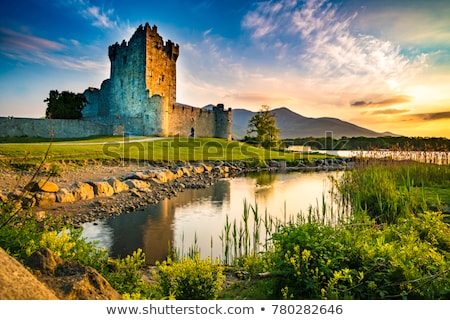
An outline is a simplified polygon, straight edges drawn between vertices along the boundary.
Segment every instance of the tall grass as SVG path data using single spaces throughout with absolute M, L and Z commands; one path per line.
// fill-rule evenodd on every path
M 440 191 L 450 186 L 450 167 L 446 166 L 430 164 L 405 162 L 389 162 L 380 162 L 374 165 L 356 167 L 354 170 L 346 172 L 339 181 L 335 181 L 335 194 L 343 206 L 351 206 L 353 215 L 357 217 L 367 214 L 378 222 L 383 223 L 396 223 L 399 218 L 406 218 L 412 214 L 422 213 L 429 210 L 429 199 L 424 192 L 424 188 L 433 188 L 438 198 Z
M 266 208 L 262 214 L 260 208 L 257 203 L 252 204 L 244 198 L 242 216 L 230 222 L 228 214 L 226 217 L 224 226 L 219 236 L 222 246 L 222 262 L 227 265 L 238 263 L 240 259 L 250 256 L 255 256 L 261 253 L 270 251 L 272 246 L 271 241 L 272 235 L 278 232 L 280 228 L 287 225 L 313 223 L 324 225 L 334 225 L 347 220 L 348 216 L 340 214 L 335 216 L 335 210 L 332 203 L 329 203 L 324 194 L 321 200 L 321 204 L 314 207 L 310 206 L 307 212 L 299 212 L 295 214 L 288 214 L 285 206 L 282 219 L 271 216 Z

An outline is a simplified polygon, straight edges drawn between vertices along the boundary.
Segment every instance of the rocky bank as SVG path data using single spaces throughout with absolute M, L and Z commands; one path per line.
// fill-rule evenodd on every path
M 283 161 L 269 161 L 265 166 L 254 166 L 242 161 L 229 162 L 223 161 L 202 162 L 158 163 L 130 163 L 126 164 L 108 163 L 92 163 L 81 166 L 68 166 L 56 174 L 43 174 L 34 176 L 33 169 L 27 172 L 3 171 L 0 177 L 0 196 L 2 200 L 15 199 L 24 207 L 31 207 L 34 213 L 40 218 L 47 216 L 60 217 L 67 222 L 76 226 L 91 221 L 111 216 L 129 213 L 167 198 L 175 197 L 178 193 L 190 188 L 204 188 L 209 186 L 219 179 L 226 178 L 231 178 L 251 172 L 266 170 L 274 172 L 285 171 L 320 171 L 343 170 L 349 168 L 351 163 L 342 161 L 318 160 L 307 165 L 300 163 L 293 165 L 288 165 Z

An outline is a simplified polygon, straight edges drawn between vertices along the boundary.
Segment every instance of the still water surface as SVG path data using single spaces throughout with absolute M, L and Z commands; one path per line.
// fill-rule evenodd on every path
M 333 172 L 299 173 L 301 172 L 272 174 L 265 172 L 235 178 L 220 180 L 212 186 L 204 189 L 190 189 L 183 192 L 171 199 L 165 199 L 156 205 L 152 205 L 135 212 L 84 224 L 83 236 L 89 240 L 99 241 L 99 246 L 104 247 L 115 257 L 124 257 L 139 248 L 143 249 L 148 264 L 164 260 L 167 256 L 169 246 L 176 249 L 178 253 L 187 253 L 189 247 L 196 243 L 200 250 L 202 257 L 221 258 L 223 250 L 220 236 L 225 226 L 227 215 L 230 222 L 236 221 L 241 222 L 244 209 L 244 200 L 253 205 L 258 204 L 259 215 L 264 215 L 265 211 L 273 218 L 283 221 L 299 214 L 306 214 L 311 206 L 321 210 L 323 197 L 329 202 L 331 198 L 328 192 L 331 187 L 329 175 L 338 176 L 341 172 Z

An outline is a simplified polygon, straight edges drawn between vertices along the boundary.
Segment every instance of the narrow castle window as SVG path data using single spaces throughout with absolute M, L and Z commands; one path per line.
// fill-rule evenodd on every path
M 164 73 L 161 77 L 161 81 L 164 81 Z

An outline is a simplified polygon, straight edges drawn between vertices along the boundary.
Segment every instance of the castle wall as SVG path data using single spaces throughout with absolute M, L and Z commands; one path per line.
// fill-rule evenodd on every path
M 213 112 L 189 106 L 184 106 L 177 104 L 169 108 L 169 135 L 171 136 L 178 135 L 187 137 L 191 135 L 191 130 L 193 127 L 195 137 L 211 137 L 215 135 L 214 128 L 214 121 L 215 117 Z
M 170 136 L 178 135 L 183 136 L 191 136 L 192 130 L 194 128 L 194 137 L 216 137 L 230 139 L 231 137 L 231 122 L 228 123 L 229 119 L 231 120 L 231 111 L 224 111 L 222 107 L 215 107 L 211 110 L 207 110 L 185 105 L 177 104 L 168 108 L 169 122 L 169 127 L 168 131 Z
M 111 135 L 119 135 L 123 133 L 123 127 L 119 126 L 111 125 L 80 120 L 52 119 L 12 118 L 10 117 L 0 117 L 0 137 L 43 137 L 50 138 L 53 131 L 53 138 L 67 138 L 84 137 L 100 135 L 108 136 Z

